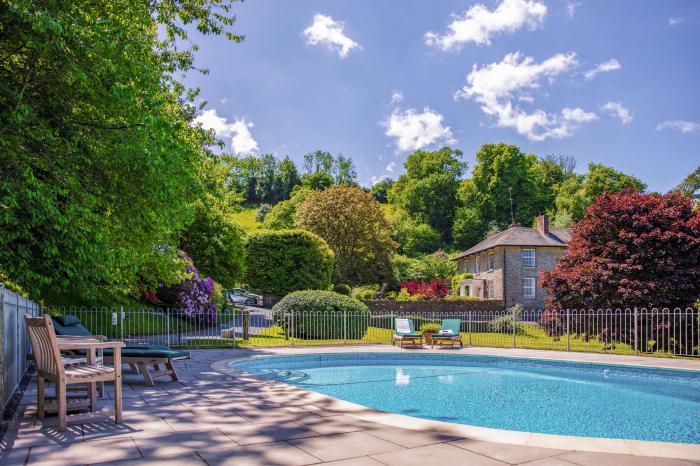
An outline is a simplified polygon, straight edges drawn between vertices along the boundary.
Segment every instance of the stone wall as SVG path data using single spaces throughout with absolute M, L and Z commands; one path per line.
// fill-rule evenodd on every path
M 505 301 L 508 306 L 518 303 L 522 304 L 525 309 L 540 309 L 544 307 L 545 290 L 541 286 L 540 270 L 551 270 L 556 264 L 559 258 L 566 249 L 558 247 L 521 247 L 511 246 L 506 248 L 506 281 L 505 286 L 506 292 Z M 536 295 L 535 299 L 524 299 L 522 293 L 522 281 L 526 277 L 535 279 L 536 287 Z M 535 268 L 526 268 L 522 266 L 522 249 L 535 249 Z
M 475 312 L 483 312 L 502 311 L 504 308 L 502 301 L 498 300 L 470 301 L 448 301 L 444 300 L 436 301 L 403 301 L 381 300 L 369 300 L 364 302 L 372 312 L 395 313 L 409 313 L 415 315 L 435 313 L 452 313 Z

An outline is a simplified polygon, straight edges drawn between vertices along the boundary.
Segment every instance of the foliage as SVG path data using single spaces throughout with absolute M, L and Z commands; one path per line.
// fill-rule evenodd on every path
M 457 248 L 466 249 L 478 243 L 484 239 L 487 225 L 478 209 L 474 207 L 464 206 L 456 209 L 454 222 L 452 228 L 452 233 L 453 245 Z
M 373 300 L 379 291 L 379 285 L 365 285 L 363 286 L 356 287 L 352 289 L 351 296 L 356 299 L 363 300 Z
M 370 192 L 375 198 L 379 202 L 383 204 L 388 203 L 388 191 L 395 182 L 390 178 L 384 178 L 376 183 L 371 187 Z
M 140 277 L 147 268 L 163 275 L 174 273 L 173 260 L 154 245 L 174 244 L 175 234 L 192 220 L 192 202 L 204 190 L 198 175 L 203 164 L 211 155 L 207 147 L 215 142 L 212 134 L 190 124 L 194 116 L 196 91 L 187 89 L 175 78 L 193 70 L 196 45 L 190 35 L 193 31 L 224 36 L 237 42 L 242 39 L 228 31 L 235 19 L 226 0 L 163 2 L 59 2 L 16 0 L 0 7 L 0 51 L 0 151 L 2 155 L 0 182 L 0 267 L 35 299 L 41 298 L 50 303 L 109 302 L 138 295 Z
M 265 217 L 263 224 L 265 228 L 277 230 L 294 228 L 294 217 L 298 207 L 313 190 L 307 188 L 297 187 L 293 192 L 290 199 L 281 202 L 275 205 Z
M 414 280 L 400 283 L 401 290 L 406 290 L 410 296 L 420 295 L 426 299 L 439 299 L 444 297 L 449 294 L 450 289 L 444 286 L 440 280 L 433 279 L 428 281 L 422 281 Z
M 463 273 L 455 275 L 451 278 L 451 291 L 453 295 L 458 295 L 460 287 L 460 281 L 470 279 L 473 277 L 473 274 L 466 272 L 468 273 Z
M 334 261 L 334 255 L 324 240 L 311 232 L 300 230 L 280 230 L 278 231 L 263 231 L 254 233 L 249 236 L 246 244 L 247 262 L 245 281 L 253 289 L 272 294 L 283 295 L 296 290 L 317 289 L 326 289 L 330 288 Z
M 270 204 L 265 203 L 260 205 L 260 207 L 256 210 L 255 219 L 258 222 L 262 223 L 269 212 L 271 211 L 272 207 Z
M 428 224 L 441 234 L 443 240 L 448 241 L 450 237 L 456 202 L 456 196 L 459 185 L 459 180 L 466 169 L 467 165 L 458 159 L 463 155 L 461 151 L 445 148 L 430 152 L 418 150 L 411 154 L 404 164 L 407 173 L 400 176 L 389 190 L 389 202 L 401 207 L 411 216 L 419 222 Z
M 422 300 L 426 297 L 425 296 L 420 294 L 413 294 L 409 293 L 407 289 L 403 288 L 402 287 L 396 297 L 396 301 L 402 302 L 403 301 L 418 301 Z
M 327 152 L 318 150 L 304 155 L 304 166 L 306 178 L 302 177 L 304 185 L 313 189 L 321 190 L 331 185 L 352 184 L 356 184 L 357 180 L 357 173 L 353 162 L 351 158 L 340 155 L 336 157 Z M 322 186 L 314 186 L 313 183 L 318 183 L 322 179 L 328 180 L 330 177 L 330 184 Z M 313 176 L 315 175 L 327 175 L 325 176 Z
M 348 285 L 343 283 L 339 284 L 335 284 L 333 287 L 333 291 L 340 294 L 349 296 L 352 292 L 352 288 Z
M 184 269 L 185 279 L 178 284 L 167 286 L 160 286 L 156 292 L 159 306 L 177 310 L 177 316 L 184 317 L 200 322 L 212 322 L 217 320 L 217 302 L 221 294 L 221 287 L 216 285 L 212 277 L 202 277 L 187 255 L 181 254 L 182 258 L 185 262 Z
M 263 228 L 263 224 L 257 221 L 255 217 L 256 217 L 257 208 L 253 207 L 247 208 L 242 208 L 238 211 L 231 214 L 232 219 L 239 225 L 247 232 L 250 232 L 261 229 Z
M 441 234 L 427 224 L 417 222 L 410 217 L 408 213 L 398 206 L 393 206 L 391 210 L 390 219 L 392 226 L 392 238 L 399 246 L 399 252 L 411 256 L 435 251 L 441 246 Z
M 683 182 L 675 189 L 681 192 L 685 195 L 693 198 L 697 200 L 700 199 L 700 166 L 690 174 L 683 180 Z
M 336 261 L 334 273 L 335 281 L 352 284 L 369 283 L 378 283 L 388 279 L 391 274 L 390 260 L 396 245 L 389 236 L 390 227 L 379 204 L 371 195 L 356 187 L 345 185 L 321 191 L 312 192 L 298 207 L 295 218 L 297 225 L 318 235 L 326 241 L 335 254 Z
M 227 287 L 235 287 L 243 277 L 245 262 L 244 231 L 233 219 L 232 215 L 219 205 L 200 203 L 196 209 L 193 222 L 185 229 L 180 238 L 179 245 L 192 259 L 194 266 L 203 273 L 214 278 L 218 282 Z
M 521 319 L 522 307 L 519 303 L 514 306 L 507 309 L 505 314 L 499 317 L 494 318 L 493 320 L 489 322 L 489 328 L 491 332 L 498 333 L 513 334 L 515 324 L 515 334 L 522 334 L 523 332 L 521 325 L 517 324 Z
M 365 304 L 348 296 L 329 291 L 317 291 L 299 291 L 291 293 L 286 296 L 273 307 L 272 314 L 273 321 L 286 328 L 289 335 L 295 338 L 318 340 L 319 339 L 359 339 L 364 336 L 369 326 L 370 311 Z M 283 316 L 293 313 L 293 322 Z M 323 325 L 318 325 L 322 319 Z
M 441 329 L 441 325 L 437 323 L 433 322 L 425 322 L 420 326 L 419 331 L 423 333 L 429 333 L 433 334 L 439 332 Z
M 263 154 L 258 156 L 252 155 L 245 157 L 234 159 L 231 168 L 230 176 L 232 181 L 232 186 L 244 195 L 244 200 L 249 203 L 266 203 L 273 204 L 289 198 L 295 186 L 300 185 L 300 180 L 296 165 L 292 160 L 286 157 L 281 161 L 271 154 Z
M 693 211 L 692 200 L 676 192 L 663 195 L 634 192 L 606 193 L 596 199 L 595 203 L 589 207 L 583 219 L 573 229 L 567 251 L 551 271 L 543 273 L 543 285 L 548 292 L 551 306 L 558 308 L 614 308 L 635 306 L 646 307 L 691 307 L 700 294 L 700 211 Z
M 311 173 L 303 174 L 301 178 L 301 186 L 307 189 L 312 190 L 323 190 L 333 186 L 334 182 L 333 176 L 327 173 L 317 172 L 319 173 Z
M 457 265 L 447 257 L 440 254 L 428 254 L 415 259 L 400 255 L 394 255 L 392 262 L 392 266 L 394 277 L 397 282 L 401 282 L 415 280 L 424 281 L 434 279 L 450 279 L 457 271 Z

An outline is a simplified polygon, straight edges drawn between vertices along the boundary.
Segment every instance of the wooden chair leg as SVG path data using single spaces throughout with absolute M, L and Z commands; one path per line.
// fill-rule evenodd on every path
M 59 432 L 65 432 L 67 425 L 67 401 L 66 386 L 64 381 L 56 381 L 56 394 L 58 406 L 58 428 Z
M 172 360 L 168 359 L 165 364 L 166 368 L 170 371 L 171 380 L 176 382 L 179 381 L 179 378 Z
M 92 383 L 88 383 L 88 388 L 90 403 L 90 411 L 94 413 L 95 412 L 97 411 L 97 383 L 93 382 Z
M 155 386 L 154 380 L 153 379 L 151 375 L 148 371 L 148 366 L 144 363 L 138 363 L 137 365 L 139 369 L 139 371 L 144 379 L 146 385 L 151 387 Z
M 37 408 L 38 412 L 37 415 L 38 419 L 44 419 L 45 415 L 45 381 L 44 377 L 37 375 Z

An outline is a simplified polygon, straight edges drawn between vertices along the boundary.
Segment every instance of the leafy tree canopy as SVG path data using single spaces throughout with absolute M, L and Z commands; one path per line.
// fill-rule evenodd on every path
M 683 180 L 683 181 L 676 189 L 686 195 L 695 199 L 700 199 L 700 166 L 697 168 Z
M 199 178 L 203 163 L 213 155 L 206 148 L 214 143 L 213 134 L 191 125 L 196 108 L 192 105 L 197 90 L 188 90 L 174 77 L 193 69 L 195 48 L 189 32 L 221 35 L 238 42 L 242 38 L 229 31 L 235 20 L 228 0 L 157 2 L 60 2 L 16 0 L 0 8 L 0 152 L 0 268 L 33 297 L 55 303 L 98 302 L 137 295 L 142 274 L 156 269 L 166 275 L 173 270 L 172 249 L 160 246 L 174 243 L 176 233 L 193 220 L 194 201 L 205 189 Z
M 326 241 L 335 254 L 336 262 L 334 274 L 334 282 L 351 284 L 378 283 L 388 279 L 391 275 L 390 260 L 396 245 L 390 238 L 390 226 L 379 204 L 372 195 L 357 187 L 345 185 L 313 192 L 299 205 L 295 218 L 297 225 L 318 235 Z

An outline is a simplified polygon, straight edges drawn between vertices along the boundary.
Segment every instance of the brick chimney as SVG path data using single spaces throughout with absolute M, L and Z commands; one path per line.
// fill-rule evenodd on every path
M 537 230 L 544 234 L 548 234 L 549 232 L 549 220 L 547 215 L 545 214 L 539 214 L 537 218 Z

